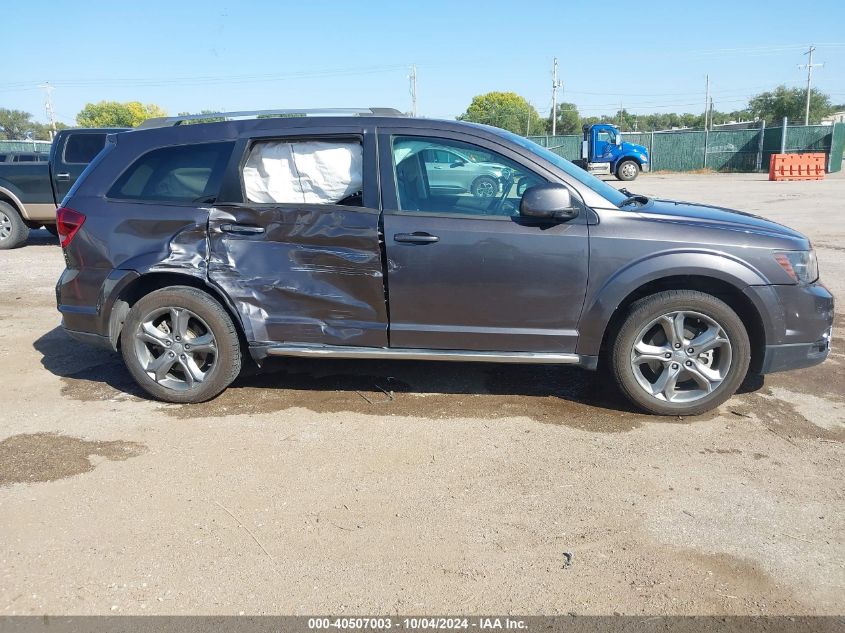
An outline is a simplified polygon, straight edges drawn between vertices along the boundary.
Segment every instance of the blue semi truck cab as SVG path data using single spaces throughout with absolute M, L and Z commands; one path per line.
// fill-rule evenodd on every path
M 622 134 L 617 127 L 609 124 L 584 125 L 581 159 L 574 162 L 579 166 L 595 175 L 615 175 L 619 180 L 628 181 L 634 180 L 641 171 L 648 171 L 650 167 L 649 155 L 647 149 L 643 146 L 622 141 Z

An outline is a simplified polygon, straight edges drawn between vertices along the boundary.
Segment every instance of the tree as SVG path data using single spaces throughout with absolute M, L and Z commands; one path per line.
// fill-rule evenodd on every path
M 756 117 L 765 120 L 767 124 L 780 124 L 785 116 L 793 123 L 803 122 L 806 108 L 806 89 L 796 88 L 790 89 L 783 85 L 779 85 L 775 90 L 761 93 L 749 99 L 749 110 Z M 810 100 L 809 123 L 818 123 L 833 111 L 829 96 L 817 91 L 812 91 Z
M 8 140 L 24 139 L 27 132 L 35 132 L 34 128 L 35 124 L 32 120 L 32 115 L 27 112 L 19 110 L 12 110 L 4 108 L 0 108 L 0 138 L 10 139 Z
M 457 118 L 460 120 L 486 124 L 502 128 L 521 135 L 541 135 L 546 133 L 546 120 L 540 117 L 535 108 L 524 98 L 514 92 L 490 92 L 485 94 L 475 96 L 466 111 Z
M 102 101 L 97 103 L 88 103 L 76 117 L 77 123 L 83 127 L 136 127 L 149 118 L 166 116 L 166 111 L 154 104 L 143 104 L 137 101 L 127 102 Z
M 581 134 L 581 121 L 577 107 L 574 103 L 562 103 L 557 106 L 556 134 L 562 135 Z M 551 120 L 550 118 L 549 129 L 549 133 L 551 133 Z

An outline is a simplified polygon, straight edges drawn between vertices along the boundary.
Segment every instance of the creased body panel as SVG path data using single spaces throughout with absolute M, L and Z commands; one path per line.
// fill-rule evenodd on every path
M 211 212 L 209 230 L 210 247 L 209 278 L 231 298 L 240 313 L 250 343 L 293 342 L 387 347 L 387 320 L 378 229 L 378 212 L 362 208 L 331 205 L 271 205 L 216 207 Z M 244 227 L 263 229 L 261 233 L 244 234 L 231 231 Z

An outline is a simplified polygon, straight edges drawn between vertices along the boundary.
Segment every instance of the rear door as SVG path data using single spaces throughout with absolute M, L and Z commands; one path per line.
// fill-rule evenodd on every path
M 379 237 L 379 208 L 374 130 L 362 125 L 331 129 L 304 127 L 271 136 L 242 138 L 237 147 L 221 195 L 210 211 L 209 226 L 210 255 L 208 277 L 230 297 L 240 314 L 250 342 L 387 347 L 387 318 Z

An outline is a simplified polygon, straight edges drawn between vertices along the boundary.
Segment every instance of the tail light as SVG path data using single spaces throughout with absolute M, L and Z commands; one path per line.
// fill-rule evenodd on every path
M 65 207 L 60 207 L 56 211 L 58 236 L 62 247 L 65 248 L 69 245 L 75 235 L 84 223 L 86 216 L 78 211 Z

